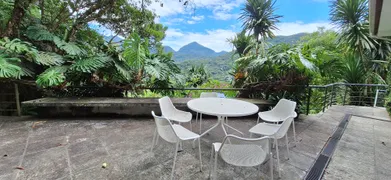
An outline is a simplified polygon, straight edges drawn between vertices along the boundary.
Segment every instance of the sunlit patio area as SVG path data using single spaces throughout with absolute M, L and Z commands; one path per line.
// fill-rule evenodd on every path
M 75 119 L 41 119 L 33 117 L 1 117 L 0 128 L 0 179 L 170 179 L 175 146 L 161 139 L 151 152 L 151 147 L 155 124 L 152 118 L 112 119 L 108 118 L 96 119 L 79 118 Z M 322 114 L 305 116 L 300 114 L 299 120 L 295 121 L 297 138 L 296 147 L 293 139 L 291 127 L 288 133 L 291 158 L 287 159 L 287 153 L 284 143 L 280 143 L 281 179 L 304 179 L 310 170 L 319 154 L 339 123 L 346 114 L 353 114 L 351 119 L 339 143 L 328 167 L 322 179 L 359 179 L 363 177 L 367 179 L 384 179 L 390 176 L 391 131 L 389 119 L 385 109 L 381 108 L 342 106 L 333 106 Z M 175 179 L 208 179 L 211 168 L 210 159 L 211 146 L 213 142 L 221 142 L 224 137 L 224 130 L 216 128 L 201 138 L 201 144 L 203 171 L 199 172 L 198 147 L 193 149 L 191 141 L 183 141 L 183 151 L 178 152 L 177 165 L 174 175 Z M 260 174 L 263 179 L 269 179 L 269 169 L 267 165 L 263 165 L 259 168 L 230 166 L 218 158 L 217 179 L 259 179 Z M 248 130 L 256 124 L 256 116 L 245 118 L 229 118 L 229 124 L 245 133 L 244 137 L 249 137 Z M 205 117 L 202 125 L 205 129 L 216 122 L 216 118 Z M 193 123 L 192 131 L 199 132 L 199 124 Z M 279 176 L 274 170 L 274 180 Z M 237 133 L 230 129 L 228 133 Z M 183 124 L 188 129 L 190 124 Z M 274 169 L 278 168 L 274 162 Z M 273 161 L 277 160 L 274 154 Z

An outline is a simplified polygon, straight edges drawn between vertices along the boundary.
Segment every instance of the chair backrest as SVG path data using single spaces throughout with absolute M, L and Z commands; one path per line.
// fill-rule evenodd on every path
M 169 97 L 166 96 L 159 99 L 159 104 L 162 115 L 162 116 L 167 118 L 171 117 L 171 115 L 175 113 L 176 109 Z
M 277 115 L 276 116 L 282 120 L 282 119 L 286 119 L 287 117 L 291 116 L 291 115 L 295 110 L 296 106 L 296 102 L 285 99 L 280 99 L 278 103 L 276 105 L 272 110 L 273 114 Z
M 244 138 L 233 135 L 227 135 L 224 139 L 220 148 L 219 152 L 223 160 L 228 163 L 233 165 L 240 166 L 254 166 L 262 164 L 265 161 L 262 158 L 262 151 L 268 155 L 271 151 L 271 144 L 270 146 L 271 139 L 270 137 L 252 138 Z
M 287 116 L 289 117 L 283 121 L 280 127 L 274 136 L 275 136 L 275 138 L 279 139 L 285 136 L 287 132 L 295 117 L 296 116 L 291 114 L 291 116 Z M 294 114 L 296 114 L 295 112 Z
M 207 98 L 214 97 L 218 97 L 218 93 L 214 92 L 202 92 L 201 91 L 200 98 Z
M 151 112 L 151 113 L 154 118 L 155 123 L 156 125 L 157 131 L 160 137 L 161 137 L 166 141 L 172 143 L 176 143 L 178 140 L 178 138 L 174 130 L 170 121 L 164 117 L 160 117 L 155 115 L 154 111 Z

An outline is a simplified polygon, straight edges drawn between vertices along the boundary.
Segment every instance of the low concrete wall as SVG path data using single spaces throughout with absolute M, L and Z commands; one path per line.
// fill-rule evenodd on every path
M 151 111 L 155 111 L 156 114 L 161 114 L 157 98 L 43 98 L 34 100 L 22 102 L 22 107 L 35 107 L 38 116 L 45 117 L 66 117 L 73 116 L 71 117 L 90 116 L 151 116 Z M 191 98 L 171 98 L 176 108 L 186 111 L 192 112 L 187 106 L 187 102 L 191 100 Z M 260 110 L 264 110 L 275 104 L 268 101 L 253 99 L 239 99 L 253 103 L 258 106 Z

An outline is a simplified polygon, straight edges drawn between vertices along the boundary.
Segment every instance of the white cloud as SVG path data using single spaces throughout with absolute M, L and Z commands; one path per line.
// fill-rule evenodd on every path
M 308 23 L 304 23 L 302 22 L 299 21 L 295 22 L 288 22 L 280 23 L 276 26 L 280 29 L 276 31 L 275 30 L 275 35 L 290 35 L 305 32 L 309 33 L 317 31 L 318 27 L 324 27 L 327 29 L 334 29 L 332 24 L 328 22 L 320 22 Z
M 190 20 L 186 22 L 189 24 L 195 24 L 197 22 L 195 21 Z
M 200 16 L 192 16 L 190 21 L 189 19 L 187 22 L 189 24 L 195 24 L 203 20 L 204 18 L 204 16 L 202 15 Z
M 155 12 L 158 16 L 163 17 L 167 17 L 180 14 L 188 15 L 193 14 L 195 9 L 205 8 L 206 9 L 211 10 L 213 14 L 213 18 L 220 20 L 227 20 L 236 18 L 239 15 L 230 13 L 235 8 L 240 6 L 246 0 L 194 0 L 186 6 L 183 5 L 183 3 L 176 0 L 162 0 L 163 8 L 159 2 L 153 2 L 149 8 Z M 201 18 L 201 16 L 196 16 L 196 18 Z M 195 19 L 191 20 L 200 21 Z M 203 19 L 203 15 L 202 17 L 201 21 Z
M 200 16 L 192 16 L 191 18 L 195 21 L 200 21 L 204 19 L 204 16 L 202 15 Z
M 217 12 L 213 12 L 213 16 L 211 16 L 215 19 L 220 20 L 225 20 L 236 19 L 240 16 L 237 14 L 233 14 L 228 12 L 220 11 L 215 11 Z
M 235 32 L 231 30 L 218 29 L 214 30 L 208 30 L 204 33 L 184 32 L 178 29 L 169 29 L 166 31 L 167 37 L 163 40 L 163 44 L 171 47 L 175 50 L 178 50 L 183 46 L 192 42 L 196 42 L 217 52 L 223 51 L 230 51 L 232 50 L 232 46 L 227 42 L 227 39 L 233 37 L 235 34 Z

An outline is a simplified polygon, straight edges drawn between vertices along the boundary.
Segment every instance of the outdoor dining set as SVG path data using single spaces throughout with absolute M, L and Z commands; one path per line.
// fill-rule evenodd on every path
M 202 167 L 200 138 L 207 134 L 214 129 L 221 127 L 224 132 L 225 136 L 222 142 L 216 142 L 212 144 L 211 156 L 210 161 L 211 166 L 209 176 L 214 179 L 217 179 L 217 160 L 219 155 L 224 162 L 234 166 L 249 167 L 262 166 L 268 161 L 270 172 L 270 178 L 273 179 L 273 155 L 272 148 L 275 148 L 277 163 L 278 176 L 280 176 L 280 161 L 278 140 L 285 138 L 288 159 L 289 157 L 289 150 L 287 132 L 292 123 L 294 141 L 296 144 L 296 136 L 295 132 L 294 119 L 297 115 L 295 111 L 296 106 L 296 102 L 285 99 L 281 99 L 274 108 L 268 111 L 260 112 L 258 106 L 248 102 L 240 100 L 228 98 L 222 98 L 215 92 L 202 92 L 200 98 L 190 100 L 187 104 L 188 108 L 197 113 L 196 119 L 200 124 L 200 130 L 199 134 L 192 131 L 191 120 L 192 122 L 192 113 L 179 110 L 174 106 L 169 97 L 164 97 L 159 99 L 159 103 L 162 115 L 158 117 L 152 110 L 152 114 L 156 124 L 156 128 L 152 143 L 151 152 L 153 148 L 158 142 L 159 138 L 171 143 L 175 144 L 174 160 L 171 175 L 173 180 L 178 150 L 182 149 L 182 141 L 191 140 L 195 148 L 195 142 L 198 141 L 200 168 L 202 172 Z M 243 137 L 244 133 L 233 127 L 228 124 L 228 118 L 235 117 L 242 117 L 252 115 L 258 113 L 257 125 L 249 129 L 250 137 Z M 217 122 L 210 128 L 202 132 L 202 115 L 217 116 Z M 243 136 L 237 136 L 232 134 L 228 134 L 226 128 L 231 129 Z M 190 130 L 182 126 L 181 123 L 190 123 Z M 251 137 L 255 134 L 259 137 L 255 138 Z

